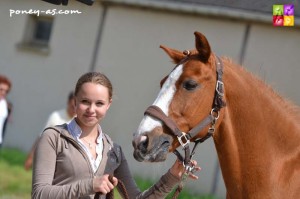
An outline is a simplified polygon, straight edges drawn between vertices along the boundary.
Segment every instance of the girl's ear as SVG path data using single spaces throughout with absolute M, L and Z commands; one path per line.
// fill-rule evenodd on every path
M 110 99 L 109 102 L 107 109 L 107 111 L 110 107 L 112 103 L 112 99 Z
M 78 103 L 76 97 L 74 97 L 74 109 L 76 109 Z

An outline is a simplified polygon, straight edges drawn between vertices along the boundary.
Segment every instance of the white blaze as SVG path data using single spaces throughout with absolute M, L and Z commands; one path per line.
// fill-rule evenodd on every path
M 168 116 L 168 114 L 169 106 L 171 102 L 176 91 L 176 87 L 175 84 L 182 73 L 183 65 L 179 65 L 172 71 L 163 85 L 156 99 L 153 104 L 157 106 Z M 162 122 L 156 119 L 146 115 L 147 116 L 144 116 L 137 130 L 137 134 L 135 136 L 139 135 L 139 134 L 153 130 L 154 128 L 158 126 L 162 126 Z

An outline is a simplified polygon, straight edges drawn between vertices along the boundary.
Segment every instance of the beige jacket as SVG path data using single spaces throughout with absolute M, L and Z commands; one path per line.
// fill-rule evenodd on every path
M 180 180 L 172 175 L 169 171 L 161 177 L 159 181 L 147 190 L 142 193 L 138 188 L 131 174 L 125 157 L 120 146 L 115 144 L 105 133 L 103 137 L 103 158 L 96 173 L 94 173 L 90 164 L 88 156 L 83 149 L 69 133 L 65 124 L 54 128 L 49 128 L 44 131 L 39 141 L 35 151 L 33 169 L 32 194 L 32 199 L 89 199 L 94 198 L 93 183 L 93 177 L 105 174 L 112 174 L 124 183 L 130 199 L 151 198 L 164 198 L 174 187 Z M 105 195 L 101 195 L 101 199 L 106 198 Z

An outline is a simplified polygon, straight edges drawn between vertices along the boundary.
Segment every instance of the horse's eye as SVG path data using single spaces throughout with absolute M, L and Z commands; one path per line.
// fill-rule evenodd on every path
M 184 81 L 183 84 L 183 88 L 185 88 L 187 90 L 191 91 L 197 88 L 198 87 L 198 83 L 196 81 L 192 80 L 186 80 L 188 81 Z

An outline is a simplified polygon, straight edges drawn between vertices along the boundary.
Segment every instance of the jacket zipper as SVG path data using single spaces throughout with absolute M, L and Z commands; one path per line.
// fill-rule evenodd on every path
M 85 159 L 88 163 L 90 172 L 92 175 L 92 177 L 95 177 L 89 158 L 84 150 L 74 139 L 69 137 L 62 134 L 60 135 L 62 136 L 67 140 L 71 142 L 80 152 L 84 157 Z

